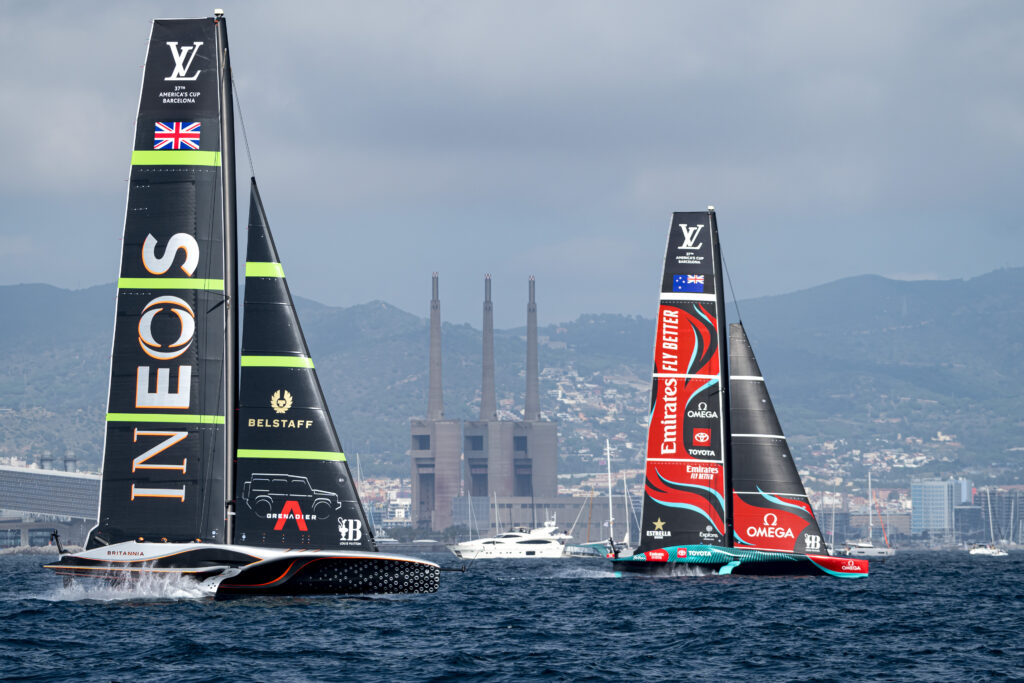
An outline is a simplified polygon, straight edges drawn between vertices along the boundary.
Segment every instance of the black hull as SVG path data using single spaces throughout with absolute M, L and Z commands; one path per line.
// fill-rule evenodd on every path
M 217 591 L 217 596 L 257 594 L 264 595 L 316 595 L 331 594 L 346 595 L 432 593 L 438 590 L 440 582 L 440 569 L 434 564 L 390 559 L 373 559 L 338 556 L 333 557 L 293 559 L 285 558 L 260 564 L 222 582 Z

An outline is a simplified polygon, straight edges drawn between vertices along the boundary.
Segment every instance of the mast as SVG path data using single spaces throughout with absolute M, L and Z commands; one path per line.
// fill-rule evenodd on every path
M 631 513 L 627 479 L 624 471 L 622 474 L 624 487 L 624 512 L 626 528 L 622 544 L 627 547 L 631 544 L 630 534 L 631 520 Z
M 991 492 L 991 487 L 986 488 L 986 493 L 988 512 L 990 531 L 990 538 L 993 545 L 996 543 L 994 532 L 993 517 L 992 513 L 991 498 L 990 494 Z
M 869 469 L 868 476 L 868 515 L 869 529 L 868 540 L 869 544 L 873 544 L 873 527 L 871 514 L 871 508 L 873 504 L 871 473 Z
M 614 520 L 613 511 L 612 482 L 610 460 L 611 462 L 611 450 L 609 440 L 606 438 L 606 448 L 605 452 L 606 458 L 608 485 L 609 517 L 609 538 L 611 538 L 614 544 Z
M 725 542 L 727 546 L 734 546 L 732 491 L 732 465 L 731 422 L 730 418 L 731 406 L 729 398 L 729 373 L 728 330 L 724 293 L 724 283 L 720 243 L 714 206 L 708 206 L 708 220 L 711 233 L 713 267 L 716 279 L 715 294 L 718 317 L 717 326 L 721 381 L 720 394 L 722 410 L 721 420 L 722 430 L 722 451 L 724 476 L 725 522 Z
M 228 316 L 225 332 L 225 382 L 226 386 L 225 409 L 225 537 L 229 543 L 233 536 L 235 501 L 234 470 L 237 445 L 238 361 L 239 357 L 238 334 L 239 321 L 237 232 L 234 154 L 232 77 L 230 65 L 226 23 L 222 11 L 216 11 L 215 18 L 217 49 L 222 59 L 219 80 L 222 148 L 221 171 L 223 187 L 223 214 L 225 255 L 225 289 L 224 293 Z

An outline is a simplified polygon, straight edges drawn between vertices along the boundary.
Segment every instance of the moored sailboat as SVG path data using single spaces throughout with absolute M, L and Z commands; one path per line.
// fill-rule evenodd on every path
M 232 91 L 225 20 L 219 11 L 212 18 L 154 21 L 150 39 L 133 151 L 116 311 L 99 516 L 82 553 L 62 553 L 58 561 L 46 566 L 68 580 L 80 576 L 118 582 L 155 574 L 172 574 L 194 580 L 208 593 L 348 594 L 433 592 L 438 589 L 440 568 L 432 562 L 379 552 L 358 496 L 301 329 L 255 182 L 251 188 L 242 349 L 239 353 Z
M 661 284 L 645 469 L 646 477 L 639 546 L 630 555 L 613 558 L 615 570 L 652 573 L 692 564 L 724 574 L 825 574 L 843 577 L 867 577 L 868 561 L 829 556 L 742 323 L 726 326 L 721 258 L 715 212 L 710 206 L 707 212 L 677 212 L 672 217 Z

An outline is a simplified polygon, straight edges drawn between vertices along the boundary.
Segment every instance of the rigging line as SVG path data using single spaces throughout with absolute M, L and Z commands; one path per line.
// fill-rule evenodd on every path
M 737 317 L 737 322 L 742 323 L 742 318 L 738 304 L 738 298 L 734 286 L 733 286 L 725 258 L 724 251 L 720 249 L 720 255 L 727 281 L 728 281 L 729 289 L 732 294 L 734 307 L 736 309 Z
M 248 141 L 242 108 L 236 84 L 232 76 L 231 81 L 231 85 L 234 95 L 234 100 L 237 105 L 238 111 L 238 117 L 240 124 L 242 130 L 247 159 L 250 167 L 251 177 L 255 177 L 254 165 Z M 231 75 L 233 76 L 233 71 Z

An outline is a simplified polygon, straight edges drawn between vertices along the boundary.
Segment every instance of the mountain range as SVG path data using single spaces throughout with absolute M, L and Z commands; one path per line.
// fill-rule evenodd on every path
M 928 439 L 940 432 L 956 435 L 958 467 L 1015 467 L 1024 443 L 1024 302 L 1024 268 L 1003 269 L 968 280 L 900 281 L 874 276 L 855 277 L 784 295 L 742 300 L 727 307 L 730 321 L 742 318 L 799 463 L 802 449 L 826 440 L 892 443 L 910 436 Z M 71 452 L 83 468 L 97 469 L 100 461 L 115 291 L 111 284 L 73 291 L 39 284 L 0 286 L 0 455 L 33 461 L 46 452 L 59 459 Z M 428 320 L 380 301 L 340 309 L 299 297 L 296 305 L 345 450 L 362 454 L 364 474 L 406 474 L 409 418 L 426 413 Z M 576 376 L 595 383 L 614 375 L 646 380 L 650 371 L 654 333 L 653 317 L 597 314 L 541 327 L 542 411 L 557 414 L 554 378 L 574 369 Z M 444 413 L 451 418 L 476 419 L 479 402 L 481 331 L 468 325 L 443 325 Z M 497 398 L 510 418 L 523 408 L 525 328 L 495 331 Z M 598 442 L 624 429 L 643 421 L 649 405 L 640 390 L 620 414 L 591 425 Z M 571 440 L 563 424 L 563 454 Z

